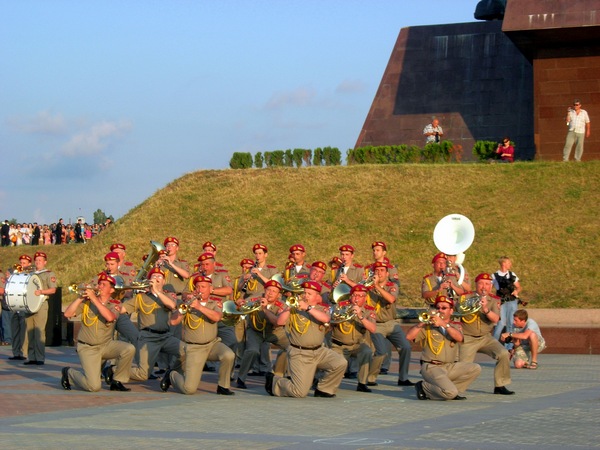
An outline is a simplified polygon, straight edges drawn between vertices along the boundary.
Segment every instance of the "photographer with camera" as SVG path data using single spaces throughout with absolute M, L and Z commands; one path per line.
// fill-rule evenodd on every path
M 495 338 L 499 340 L 501 334 L 505 331 L 512 332 L 514 328 L 513 323 L 513 316 L 518 307 L 519 300 L 518 296 L 522 289 L 518 278 L 516 274 L 510 270 L 512 267 L 512 262 L 508 256 L 502 256 L 498 261 L 501 269 L 493 274 L 493 285 L 496 290 L 496 295 L 501 298 L 500 319 L 493 332 Z
M 435 143 L 440 143 L 443 135 L 443 129 L 439 124 L 439 120 L 434 117 L 431 123 L 424 128 L 423 133 L 426 137 L 426 144 Z
M 514 343 L 514 357 L 513 361 L 515 369 L 526 368 L 535 370 L 538 366 L 537 358 L 538 354 L 546 348 L 546 344 L 540 330 L 539 326 L 535 320 L 529 318 L 526 310 L 522 309 L 515 312 L 513 322 L 515 331 L 511 332 L 503 332 L 501 336 L 501 341 L 505 343 Z
M 509 137 L 504 137 L 501 143 L 499 143 L 496 153 L 500 156 L 500 162 L 506 163 L 510 163 L 514 162 L 514 148 L 510 141 Z

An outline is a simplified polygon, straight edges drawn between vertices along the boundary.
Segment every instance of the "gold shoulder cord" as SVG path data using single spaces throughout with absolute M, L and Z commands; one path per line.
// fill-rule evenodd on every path
M 185 315 L 185 323 L 188 328 L 192 330 L 194 330 L 198 329 L 201 325 L 204 326 L 204 321 L 205 323 L 204 317 L 200 317 L 197 319 L 191 316 L 193 316 L 193 315 L 189 313 Z
M 355 328 L 355 326 L 352 322 L 348 321 L 350 322 L 343 322 L 338 324 L 339 326 L 340 332 L 346 335 L 348 335 L 352 333 Z
M 258 312 L 256 312 L 251 314 L 252 322 L 254 329 L 259 332 L 263 332 L 265 330 L 267 322 L 267 319 L 262 320 L 258 319 Z
M 138 308 L 142 313 L 147 315 L 151 314 L 154 310 L 158 308 L 158 305 L 155 301 L 150 304 L 145 303 L 144 301 L 141 293 L 138 293 L 136 297 L 136 301 Z
M 290 313 L 290 317 L 289 322 L 300 335 L 302 335 L 306 333 L 310 324 L 310 320 L 303 317 L 295 310 Z
M 250 291 L 254 291 L 257 289 L 258 281 L 256 278 L 252 278 L 248 281 L 247 285 L 247 289 Z
M 94 317 L 90 316 L 90 311 L 91 313 L 89 306 L 87 302 L 85 302 L 83 307 L 83 311 L 82 318 L 85 326 L 90 327 L 96 325 L 96 332 L 97 330 L 98 316 L 94 315 Z
M 438 355 L 439 355 L 443 348 L 445 343 L 445 339 L 443 335 L 441 339 L 442 340 L 437 340 L 433 335 L 429 326 L 426 331 L 427 343 L 432 352 L 437 356 Z

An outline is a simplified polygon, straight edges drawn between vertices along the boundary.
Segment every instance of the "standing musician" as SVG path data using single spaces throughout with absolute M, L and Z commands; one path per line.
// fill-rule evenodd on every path
M 458 285 L 458 280 L 456 274 L 451 272 L 447 273 L 448 263 L 448 255 L 442 252 L 435 254 L 432 260 L 433 272 L 423 277 L 421 291 L 421 296 L 429 306 L 433 304 L 438 294 L 443 294 L 454 298 L 454 293 L 461 295 L 468 291 Z
M 263 298 L 255 298 L 250 301 L 260 301 L 261 309 L 246 316 L 247 323 L 246 334 L 246 347 L 240 365 L 237 381 L 237 387 L 243 389 L 247 389 L 245 382 L 248 374 L 253 364 L 260 355 L 262 347 L 266 342 L 270 346 L 272 343 L 284 351 L 289 345 L 289 341 L 282 326 L 277 326 L 278 314 L 284 309 L 285 304 L 281 303 L 280 299 L 282 288 L 281 284 L 274 280 L 269 280 L 265 285 L 265 292 Z M 283 376 L 287 359 L 279 354 L 273 373 Z
M 376 350 L 370 370 L 368 385 L 373 386 L 377 385 L 376 380 L 386 353 L 385 339 L 389 340 L 399 353 L 399 371 L 398 386 L 414 386 L 413 382 L 408 379 L 408 375 L 411 352 L 411 346 L 400 325 L 396 321 L 396 304 L 398 296 L 398 286 L 389 280 L 389 275 L 387 264 L 383 262 L 375 262 L 374 267 L 374 282 L 369 295 L 368 304 L 375 309 L 376 319 L 376 332 L 371 333 L 371 340 Z
M 211 253 L 214 255 L 215 259 L 215 271 L 229 275 L 229 271 L 221 262 L 217 261 L 216 262 L 217 253 L 217 249 L 216 245 L 209 241 L 207 241 L 202 245 L 203 253 Z
M 333 284 L 336 280 L 336 275 L 338 274 L 338 270 L 342 265 L 343 264 L 341 258 L 338 257 L 340 256 L 334 256 L 329 262 L 330 271 L 330 275 L 329 278 L 331 283 Z
M 202 371 L 206 361 L 220 361 L 219 378 L 216 394 L 223 395 L 235 395 L 230 389 L 230 375 L 233 369 L 235 355 L 231 349 L 221 341 L 217 334 L 217 325 L 222 317 L 222 302 L 220 297 L 211 295 L 212 287 L 212 280 L 209 276 L 198 275 L 193 280 L 195 289 L 191 300 L 174 312 L 171 321 L 172 325 L 182 324 L 182 338 L 185 343 L 185 352 L 184 375 L 170 369 L 165 372 L 160 384 L 161 390 L 166 392 L 171 385 L 179 392 L 187 395 L 196 393 L 201 380 Z
M 236 278 L 233 282 L 233 289 L 232 300 L 238 302 L 238 300 L 245 298 L 248 289 L 248 285 L 251 279 L 250 276 L 251 276 L 250 271 L 253 267 L 255 265 L 255 261 L 251 259 L 245 258 L 240 261 L 240 266 L 242 270 L 241 275 Z
M 117 309 L 120 302 L 111 298 L 116 282 L 113 277 L 103 272 L 98 275 L 97 293 L 90 286 L 86 288 L 84 293 L 66 308 L 64 316 L 69 319 L 81 314 L 81 328 L 78 335 L 77 353 L 84 373 L 67 367 L 62 368 L 61 386 L 66 390 L 71 390 L 71 383 L 89 392 L 98 392 L 101 388 L 101 379 L 99 374 L 103 360 L 110 359 L 116 359 L 116 367 L 110 370 L 109 383 L 111 391 L 131 391 L 122 384 L 129 381 L 131 364 L 136 350 L 132 344 L 113 339 L 116 321 L 119 314 Z
M 327 271 L 327 266 L 324 262 L 320 261 L 316 261 L 311 264 L 309 275 L 308 279 L 319 284 L 321 288 L 321 294 L 323 303 L 331 303 L 330 296 L 332 288 L 331 284 L 325 281 L 325 275 Z
M 381 241 L 374 241 L 371 246 L 374 262 L 383 262 L 387 263 L 388 267 L 389 279 L 400 287 L 399 275 L 397 267 L 390 263 L 389 259 L 387 257 L 387 246 L 385 242 Z M 369 272 L 373 270 L 373 263 L 365 267 L 365 278 L 368 278 Z
M 254 245 L 252 250 L 255 257 L 255 263 L 249 274 L 244 275 L 244 279 L 247 283 L 247 286 L 245 298 L 252 297 L 259 297 L 263 295 L 264 291 L 264 285 L 275 275 L 279 272 L 276 266 L 269 265 L 265 262 L 268 256 L 268 250 L 265 245 L 258 243 Z
M 43 302 L 39 310 L 35 313 L 26 316 L 26 325 L 28 345 L 28 357 L 30 359 L 23 364 L 27 365 L 44 365 L 45 361 L 46 327 L 48 316 L 48 296 L 52 295 L 56 292 L 57 282 L 56 275 L 51 271 L 46 269 L 47 261 L 47 255 L 43 252 L 36 252 L 34 255 L 35 273 L 39 278 L 41 282 L 41 286 L 33 292 L 37 296 L 44 296 Z
M 376 315 L 373 307 L 366 304 L 367 294 L 368 289 L 363 284 L 358 284 L 351 288 L 349 301 L 343 301 L 338 304 L 338 309 L 346 309 L 346 317 L 337 322 L 335 315 L 332 316 L 333 320 L 331 324 L 332 334 L 331 340 L 332 344 L 332 350 L 348 359 L 352 356 L 356 358 L 358 366 L 358 380 L 357 391 L 364 392 L 371 392 L 371 389 L 367 387 L 369 368 L 373 358 L 373 353 L 369 344 L 369 333 L 376 333 Z
M 165 285 L 171 285 L 175 293 L 181 294 L 186 285 L 186 281 L 190 276 L 190 268 L 187 261 L 179 259 L 177 255 L 179 248 L 179 240 L 175 237 L 167 237 L 164 241 L 163 245 L 164 245 L 166 252 L 161 252 L 158 260 L 155 266 L 159 267 L 165 276 Z
M 139 292 L 132 298 L 121 304 L 118 311 L 130 313 L 137 312 L 139 335 L 139 365 L 132 367 L 131 372 L 131 380 L 142 381 L 147 380 L 161 351 L 178 358 L 174 365 L 175 368 L 179 368 L 184 355 L 185 345 L 169 331 L 169 313 L 177 308 L 177 303 L 172 292 L 165 292 L 165 275 L 160 269 L 155 267 L 147 273 L 151 285 L 148 292 Z
M 118 243 L 113 243 L 110 247 L 110 251 L 117 253 L 118 257 L 119 257 L 117 270 L 121 276 L 135 277 L 137 273 L 137 270 L 132 262 L 126 260 L 126 248 L 124 244 Z
M 305 294 L 298 301 L 296 306 L 285 308 L 278 316 L 277 325 L 286 325 L 286 330 L 290 343 L 288 350 L 288 367 L 289 379 L 269 372 L 266 376 L 265 390 L 271 395 L 283 397 L 306 397 L 311 387 L 317 369 L 324 370 L 324 376 L 319 382 L 314 392 L 314 397 L 334 397 L 343 377 L 347 364 L 345 358 L 323 345 L 324 338 L 330 318 L 327 305 L 321 304 L 320 285 L 312 281 L 307 281 L 301 284 Z
M 28 346 L 26 328 L 26 313 L 19 311 L 13 311 L 10 316 L 12 347 L 13 356 L 8 358 L 10 360 L 18 360 L 23 361 L 27 359 L 25 356 L 25 350 Z M 20 272 L 30 272 L 32 269 L 32 258 L 28 255 L 24 254 L 19 257 Z
M 492 278 L 488 273 L 481 273 L 476 278 L 476 292 L 480 298 L 480 309 L 472 314 L 461 316 L 463 327 L 464 340 L 460 347 L 460 362 L 473 362 L 477 353 L 484 353 L 497 361 L 494 372 L 494 394 L 511 395 L 515 392 L 507 389 L 506 385 L 511 383 L 509 351 L 497 340 L 491 334 L 494 327 L 500 318 L 499 299 L 491 294 Z
M 303 281 L 307 279 L 310 272 L 310 265 L 306 264 L 305 257 L 306 259 L 306 252 L 305 247 L 301 244 L 294 244 L 289 248 L 290 258 L 290 263 L 284 272 L 284 279 L 287 283 L 291 279 L 295 279 Z
M 466 400 L 463 394 L 471 383 L 481 374 L 481 365 L 471 362 L 456 362 L 458 358 L 459 343 L 464 340 L 460 322 L 451 322 L 451 316 L 454 312 L 454 300 L 440 293 L 436 298 L 434 302 L 436 313 L 431 313 L 429 321 L 423 321 L 409 329 L 406 336 L 409 340 L 418 342 L 422 348 L 421 363 L 421 373 L 423 380 L 416 383 L 415 387 L 418 400 L 432 399 L 437 400 Z
M 363 267 L 358 264 L 353 264 L 354 254 L 355 250 L 353 246 L 346 244 L 339 247 L 340 257 L 342 264 L 338 269 L 336 274 L 336 278 L 333 284 L 334 288 L 342 282 L 343 282 L 352 287 L 364 279 L 363 274 Z

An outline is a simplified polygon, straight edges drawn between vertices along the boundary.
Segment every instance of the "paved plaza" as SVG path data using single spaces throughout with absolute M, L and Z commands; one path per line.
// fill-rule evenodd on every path
M 330 399 L 310 397 L 303 399 L 269 397 L 264 391 L 264 378 L 249 377 L 247 391 L 235 389 L 236 395 L 229 397 L 216 395 L 216 374 L 204 373 L 199 392 L 192 396 L 160 391 L 158 380 L 128 384 L 132 392 L 110 392 L 105 384 L 101 392 L 64 391 L 60 385 L 60 371 L 64 366 L 80 367 L 74 347 L 49 347 L 45 366 L 24 366 L 22 362 L 8 360 L 10 347 L 0 347 L 0 449 L 43 448 L 47 449 L 96 448 L 125 448 L 304 449 L 359 448 L 374 449 L 392 448 L 411 449 L 581 449 L 600 448 L 600 356 L 541 354 L 539 370 L 512 370 L 513 383 L 509 387 L 517 393 L 512 396 L 493 395 L 493 361 L 483 356 L 478 360 L 484 370 L 466 394 L 467 401 L 418 401 L 413 387 L 400 388 L 396 385 L 397 375 L 381 375 L 372 393 L 355 392 L 356 380 L 344 380 L 336 398 Z M 413 353 L 410 374 L 413 381 L 419 380 L 418 353 Z

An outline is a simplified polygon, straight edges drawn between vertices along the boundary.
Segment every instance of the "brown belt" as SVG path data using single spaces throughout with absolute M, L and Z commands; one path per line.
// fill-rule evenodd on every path
M 420 360 L 421 365 L 424 364 L 441 365 L 445 364 L 444 362 L 437 360 L 428 361 Z
M 182 341 L 185 342 L 187 344 L 195 345 L 199 345 L 201 346 L 209 344 L 213 342 L 214 342 L 214 340 L 204 343 L 200 343 L 188 341 Z
M 303 350 L 309 350 L 313 351 L 322 348 L 322 344 L 318 346 L 314 347 L 304 347 L 295 345 L 290 343 L 291 346 L 298 349 Z
M 97 346 L 102 344 L 92 344 L 79 340 L 78 339 L 78 343 L 90 346 Z

